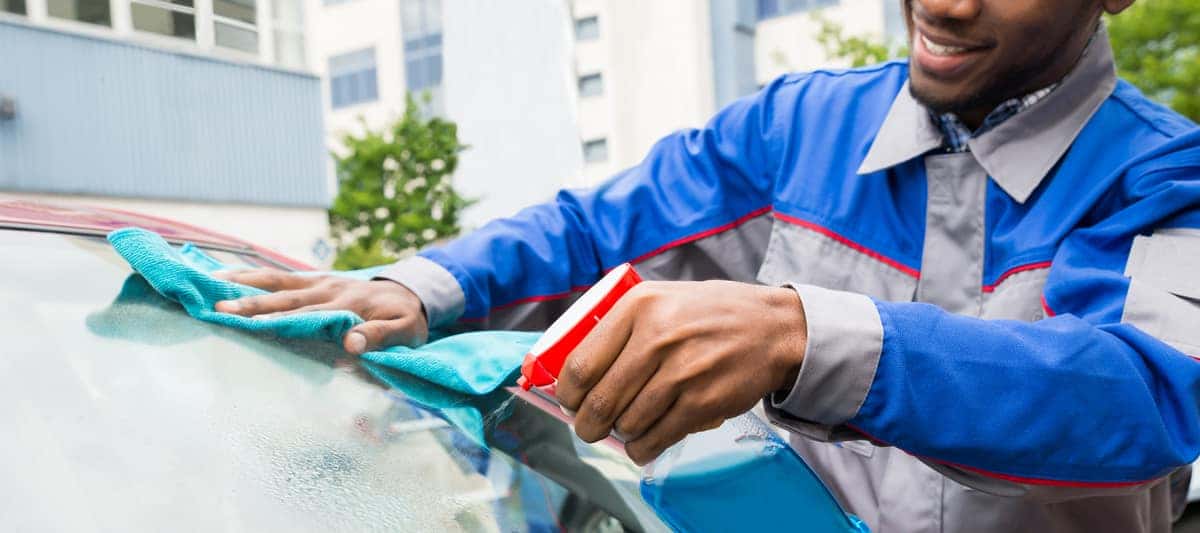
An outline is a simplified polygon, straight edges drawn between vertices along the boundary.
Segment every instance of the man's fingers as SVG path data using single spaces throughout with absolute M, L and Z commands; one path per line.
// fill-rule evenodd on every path
M 305 313 L 323 311 L 328 311 L 345 310 L 344 307 L 331 303 L 323 303 L 321 304 L 309 305 L 295 309 L 280 312 L 276 312 L 263 315 L 256 315 L 255 318 L 274 318 Z
M 218 302 L 214 307 L 216 311 L 244 316 L 251 316 L 295 310 L 310 305 L 322 303 L 327 299 L 327 295 L 315 290 L 286 290 L 279 292 L 268 294 Z
M 302 276 L 271 268 L 258 268 L 254 269 L 223 271 L 212 274 L 217 278 L 273 292 L 285 290 L 293 290 L 306 288 L 315 284 L 319 278 L 311 276 Z
M 387 320 L 378 320 L 366 322 L 355 327 L 348 332 L 343 340 L 344 349 L 349 353 L 356 355 L 360 355 L 368 351 L 399 345 L 410 346 L 416 346 L 424 343 L 427 335 L 416 317 L 406 317 L 401 319 Z
M 678 397 L 679 392 L 677 387 L 670 385 L 668 381 L 661 376 L 657 376 L 644 385 L 634 398 L 619 416 L 613 425 L 613 430 L 626 441 L 637 439 L 649 430 L 671 407 Z
M 616 304 L 568 356 L 560 373 L 556 387 L 556 397 L 567 410 L 577 411 L 589 390 L 598 382 L 621 352 L 630 335 L 634 314 L 632 293 L 619 300 Z
M 676 402 L 654 425 L 641 436 L 625 443 L 625 449 L 628 456 L 640 466 L 648 463 L 656 458 L 672 445 L 680 441 L 690 433 L 711 424 L 710 420 L 698 421 L 693 409 L 689 408 L 680 402 Z
M 632 346 L 628 344 L 603 375 L 598 383 L 587 392 L 575 415 L 575 432 L 585 442 L 595 442 L 604 438 L 613 430 L 614 423 L 632 402 L 658 369 L 659 358 L 655 354 L 646 352 L 642 346 Z M 624 437 L 636 435 L 620 434 Z

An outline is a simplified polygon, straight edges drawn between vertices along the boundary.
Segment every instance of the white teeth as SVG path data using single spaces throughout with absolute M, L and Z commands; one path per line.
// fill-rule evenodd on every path
M 945 56 L 957 54 L 967 51 L 967 48 L 961 47 L 941 45 L 933 42 L 923 35 L 920 35 L 921 39 L 924 46 L 928 51 L 934 55 L 941 56 Z

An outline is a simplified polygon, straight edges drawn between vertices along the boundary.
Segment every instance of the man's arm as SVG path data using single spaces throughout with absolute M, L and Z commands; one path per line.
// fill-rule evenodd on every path
M 512 217 L 498 220 L 447 244 L 425 250 L 418 257 L 398 263 L 380 275 L 410 287 L 424 302 L 432 327 L 445 326 L 460 319 L 494 329 L 540 329 L 556 318 L 575 296 L 611 268 L 628 261 L 637 262 L 641 273 L 651 279 L 698 279 L 715 278 L 751 280 L 759 267 L 770 231 L 769 206 L 778 157 L 771 150 L 781 142 L 769 140 L 772 119 L 770 103 L 779 87 L 772 86 L 723 110 L 702 129 L 676 132 L 656 143 L 642 163 L 623 172 L 594 190 L 560 192 L 553 201 L 528 208 Z
M 794 387 L 767 400 L 768 412 L 775 421 L 806 435 L 829 440 L 865 438 L 901 448 L 961 482 L 989 492 L 1051 501 L 1135 489 L 1193 461 L 1200 449 L 1200 361 L 1200 301 L 1200 150 L 1174 156 L 1175 163 L 1139 180 L 1134 200 L 1117 214 L 1068 236 L 1056 254 L 1044 293 L 1049 318 L 1033 323 L 979 319 L 952 314 L 930 304 L 877 302 L 860 295 L 805 286 L 797 287 L 808 317 L 808 348 Z
M 426 333 L 399 330 L 416 325 L 435 328 L 462 325 L 495 329 L 541 329 L 559 315 L 578 294 L 614 266 L 631 260 L 648 279 L 727 279 L 752 281 L 762 261 L 770 231 L 770 204 L 780 156 L 795 113 L 796 80 L 782 78 L 755 95 L 739 100 L 720 112 L 702 129 L 682 131 L 668 136 L 655 145 L 643 162 L 591 191 L 562 191 L 553 201 L 525 209 L 513 217 L 498 220 L 449 243 L 426 250 L 383 271 L 379 277 L 404 287 L 403 293 L 353 284 L 334 291 L 325 282 L 257 271 L 226 274 L 229 279 L 282 292 L 237 302 L 219 302 L 218 311 L 252 315 L 328 308 L 332 304 L 358 313 L 368 321 L 349 332 L 344 344 L 353 354 L 387 344 L 421 342 Z M 367 295 L 351 300 L 337 296 L 346 292 Z M 379 310 L 401 308 L 403 315 Z

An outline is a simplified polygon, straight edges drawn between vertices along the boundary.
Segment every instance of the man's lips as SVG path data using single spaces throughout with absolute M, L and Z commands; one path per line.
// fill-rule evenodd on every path
M 940 34 L 927 28 L 914 17 L 913 55 L 922 70 L 936 78 L 950 79 L 963 72 L 972 64 L 976 62 L 990 46 L 979 42 L 965 40 Z

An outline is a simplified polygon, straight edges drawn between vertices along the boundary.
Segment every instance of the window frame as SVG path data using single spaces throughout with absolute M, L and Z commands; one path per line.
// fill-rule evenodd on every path
M 276 0 L 253 0 L 253 24 L 239 19 L 217 14 L 213 2 L 197 0 L 190 7 L 171 3 L 170 0 L 103 0 L 108 7 L 109 20 L 107 25 L 50 15 L 48 0 L 24 0 L 25 13 L 0 11 L 0 18 L 9 18 L 62 32 L 123 41 L 174 51 L 200 54 L 224 60 L 249 63 L 296 72 L 310 72 L 311 67 L 306 45 L 302 65 L 294 61 L 283 63 L 276 61 L 276 33 L 286 34 L 287 38 L 295 38 L 298 29 L 303 37 L 303 28 L 295 28 L 296 24 L 282 23 L 277 31 L 274 13 Z M 136 4 L 193 16 L 196 36 L 189 38 L 134 27 L 133 13 Z M 234 30 L 253 33 L 255 43 L 253 52 L 217 43 L 216 36 L 218 25 L 224 25 Z
M 610 158 L 609 148 L 607 137 L 595 137 L 597 138 L 586 139 L 582 141 L 581 146 L 584 164 L 602 164 L 608 162 Z M 588 147 L 603 146 L 603 158 L 596 158 L 589 155 L 590 151 Z
M 579 17 L 574 20 L 573 31 L 574 37 L 576 42 L 589 42 L 599 40 L 602 36 L 602 32 L 598 15 L 586 15 L 588 16 Z M 591 21 L 590 27 L 595 28 L 593 33 L 586 35 L 582 35 L 580 29 L 582 25 Z
M 578 76 L 577 83 L 577 88 L 580 98 L 593 98 L 605 95 L 605 80 L 602 72 L 593 72 Z M 589 81 L 594 81 L 598 82 L 593 87 L 597 87 L 594 92 L 585 92 L 585 87 Z
M 755 21 L 763 21 L 799 13 L 804 13 L 836 6 L 840 4 L 842 0 L 755 0 Z
M 140 34 L 152 35 L 156 38 L 167 38 L 185 42 L 195 42 L 198 37 L 199 31 L 199 23 L 194 0 L 191 7 L 172 3 L 164 0 L 129 0 L 130 27 L 133 32 Z M 133 13 L 133 9 L 134 5 L 139 5 L 190 15 L 193 20 L 193 34 L 191 38 L 183 37 L 139 29 L 134 26 Z
M 327 76 L 328 80 L 330 109 L 336 111 L 374 102 L 379 100 L 378 72 L 379 64 L 375 46 L 352 50 L 331 56 L 327 60 Z M 338 102 L 334 84 L 340 80 L 353 79 L 366 72 L 371 72 L 372 88 L 369 96 Z M 367 56 L 369 51 L 370 65 L 369 69 L 365 67 L 359 68 L 353 62 L 363 60 L 352 56 L 360 55 Z M 334 64 L 335 60 L 341 60 L 351 63 L 354 67 L 345 67 L 335 68 Z

